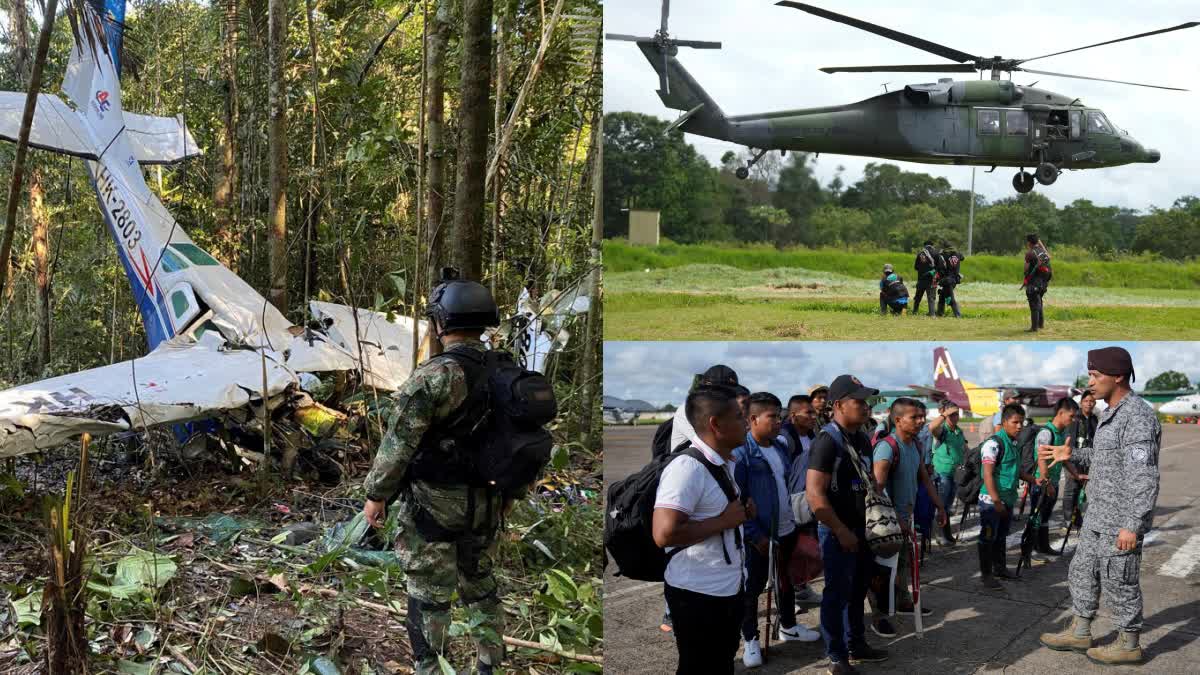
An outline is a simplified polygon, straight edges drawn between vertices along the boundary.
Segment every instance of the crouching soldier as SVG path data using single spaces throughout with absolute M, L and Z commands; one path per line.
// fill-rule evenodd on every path
M 1062 632 L 1042 634 L 1041 643 L 1054 650 L 1085 652 L 1091 661 L 1103 664 L 1139 664 L 1144 656 L 1138 641 L 1143 621 L 1143 600 L 1139 579 L 1143 540 L 1150 527 L 1159 489 L 1158 459 L 1162 429 L 1152 406 L 1130 389 L 1135 376 L 1130 353 L 1119 347 L 1109 347 L 1088 352 L 1089 390 L 1107 402 L 1109 407 L 1101 413 L 1091 447 L 1072 448 L 1072 443 L 1039 446 L 1039 456 L 1057 463 L 1072 460 L 1089 462 L 1088 507 L 1068 576 L 1074 615 L 1072 625 Z M 1091 624 L 1097 612 L 1102 592 L 1119 635 L 1117 640 L 1103 647 L 1093 647 Z
M 886 314 L 889 308 L 893 315 L 900 315 L 908 304 L 909 292 L 901 277 L 894 272 L 894 267 L 890 264 L 885 264 L 880 282 L 880 293 L 879 298 L 881 314 Z
M 397 550 L 407 578 L 407 627 L 417 674 L 440 673 L 439 655 L 447 655 L 448 630 L 451 623 L 451 600 L 457 590 L 460 601 L 482 613 L 482 625 L 471 633 L 477 648 L 477 672 L 489 674 L 499 667 L 504 656 L 504 615 L 492 566 L 500 521 L 515 499 L 522 497 L 524 490 L 480 486 L 464 458 L 478 452 L 482 442 L 474 429 L 481 423 L 478 410 L 488 408 L 476 383 L 487 376 L 494 364 L 480 339 L 485 328 L 499 325 L 499 310 L 489 291 L 476 282 L 456 280 L 458 275 L 449 271 L 431 294 L 427 314 L 445 352 L 422 363 L 396 394 L 386 432 L 365 482 L 367 499 L 363 515 L 372 526 L 381 526 L 388 501 L 398 494 L 400 533 Z

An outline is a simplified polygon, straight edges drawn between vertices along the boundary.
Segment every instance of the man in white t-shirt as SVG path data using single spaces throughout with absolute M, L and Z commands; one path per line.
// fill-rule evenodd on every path
M 741 504 L 733 478 L 733 450 L 743 442 L 745 422 L 733 391 L 720 387 L 701 387 L 690 393 L 685 406 L 687 417 L 696 433 L 689 441 L 705 457 L 703 462 L 689 455 L 675 457 L 660 475 L 653 519 L 654 542 L 666 549 L 670 557 L 664 575 L 664 591 L 671 614 L 679 657 L 677 673 L 732 673 L 739 640 L 739 629 L 743 613 L 744 557 L 741 524 L 755 513 L 753 503 Z

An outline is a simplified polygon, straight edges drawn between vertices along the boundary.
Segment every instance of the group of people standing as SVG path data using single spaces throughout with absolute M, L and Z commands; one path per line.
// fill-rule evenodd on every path
M 935 287 L 937 291 L 937 316 L 943 316 L 948 304 L 956 318 L 961 318 L 961 312 L 955 296 L 955 289 L 962 281 L 961 264 L 965 257 L 950 244 L 944 241 L 940 250 L 936 249 L 932 240 L 926 240 L 916 255 L 914 267 L 917 277 L 916 295 L 909 313 L 916 315 L 920 310 L 922 298 L 927 299 L 928 315 L 934 317 Z M 902 278 L 896 273 L 893 264 L 884 264 L 880 284 L 880 314 L 890 313 L 900 315 L 909 304 L 909 292 Z
M 914 601 L 909 584 L 913 547 L 902 546 L 891 575 L 871 549 L 866 513 L 869 493 L 887 495 L 906 540 L 916 541 L 922 500 L 935 516 L 938 541 L 947 546 L 955 542 L 948 516 L 956 500 L 978 503 L 980 515 L 979 559 L 983 589 L 996 589 L 1011 576 L 1005 562 L 1006 540 L 1022 480 L 1030 485 L 1039 552 L 1051 556 L 1048 529 L 1064 467 L 1068 476 L 1063 489 L 1071 505 L 1085 483 L 1091 505 L 1083 521 L 1069 575 L 1075 618 L 1067 631 L 1042 635 L 1042 643 L 1051 649 L 1081 651 L 1100 664 L 1140 662 L 1141 597 L 1137 579 L 1142 539 L 1149 529 L 1158 489 L 1157 456 L 1161 431 L 1151 406 L 1132 392 L 1133 367 L 1127 351 L 1116 347 L 1089 351 L 1089 391 L 1079 403 L 1064 397 L 1046 425 L 1026 430 L 1026 411 L 1009 397 L 993 434 L 969 451 L 955 405 L 941 402 L 939 416 L 927 424 L 927 407 L 915 398 L 896 398 L 883 425 L 872 419 L 870 402 L 880 394 L 848 373 L 787 400 L 741 386 L 733 369 L 718 364 L 697 377 L 684 405 L 658 430 L 656 446 L 679 456 L 665 465 L 658 484 L 653 510 L 653 539 L 667 551 L 664 591 L 668 611 L 663 627 L 673 632 L 679 654 L 678 673 L 730 673 L 740 642 L 746 667 L 762 665 L 764 637 L 784 642 L 823 640 L 831 674 L 853 673 L 856 664 L 886 660 L 888 653 L 867 643 L 864 601 L 873 605 L 872 631 L 886 639 L 897 635 L 887 616 L 932 612 Z M 1121 636 L 1111 645 L 1094 648 L 1090 628 L 1103 592 Z M 768 637 L 759 632 L 759 599 L 766 589 L 778 610 L 778 625 Z M 982 478 L 976 492 L 965 495 L 956 473 L 975 451 Z M 796 606 L 820 603 L 818 631 L 797 623 Z M 1033 451 L 1022 452 L 1017 439 L 1034 432 Z M 825 578 L 822 594 L 801 584 L 818 576 Z M 1110 406 L 1098 417 L 1091 412 L 1097 396 Z M 816 573 L 794 575 L 807 562 L 816 566 Z
M 962 316 L 955 294 L 955 288 L 964 281 L 960 266 L 965 257 L 950 244 L 943 241 L 941 249 L 937 249 L 932 240 L 926 240 L 916 255 L 914 265 L 917 281 L 915 298 L 911 298 L 904 280 L 890 263 L 884 265 L 879 283 L 879 298 L 880 314 L 900 315 L 907 309 L 913 316 L 920 312 L 922 299 L 926 299 L 929 316 L 934 316 L 935 288 L 937 301 L 936 316 L 944 316 L 947 304 L 957 319 Z M 1035 232 L 1026 235 L 1026 249 L 1021 289 L 1025 291 L 1030 310 L 1030 333 L 1045 329 L 1044 305 L 1043 300 L 1053 276 L 1051 258 L 1047 248 Z

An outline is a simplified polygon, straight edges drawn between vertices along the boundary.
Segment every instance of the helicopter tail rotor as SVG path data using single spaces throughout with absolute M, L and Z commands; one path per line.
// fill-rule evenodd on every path
M 698 49 L 721 49 L 721 42 L 712 41 L 678 40 L 670 37 L 668 30 L 670 7 L 670 0 L 662 0 L 660 27 L 653 37 L 639 37 L 630 35 L 609 33 L 605 35 L 606 39 L 621 41 L 631 41 L 643 45 L 654 45 L 661 57 L 661 67 L 656 65 L 660 80 L 660 94 L 664 96 L 670 96 L 670 63 L 680 47 L 688 47 Z

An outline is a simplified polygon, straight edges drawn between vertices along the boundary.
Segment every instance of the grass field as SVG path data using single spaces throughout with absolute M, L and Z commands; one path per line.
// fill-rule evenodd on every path
M 1021 260 L 989 256 L 972 257 L 964 263 L 965 283 L 956 291 L 965 318 L 930 319 L 924 316 L 879 317 L 876 272 L 888 260 L 902 270 L 911 266 L 909 254 L 798 250 L 779 252 L 765 247 L 729 248 L 714 245 L 641 248 L 610 242 L 605 245 L 605 340 L 673 340 L 696 339 L 757 340 L 788 339 L 933 340 L 1028 339 L 1028 308 L 1020 284 Z M 1055 280 L 1046 297 L 1046 328 L 1036 338 L 1062 340 L 1118 338 L 1127 340 L 1200 339 L 1200 265 L 1121 260 L 1101 262 L 1055 262 Z M 1126 275 L 1115 275 L 1112 268 L 1131 268 Z M 1063 281 L 1068 280 L 1104 280 L 1070 284 Z M 915 294 L 915 283 L 909 282 L 910 293 Z

